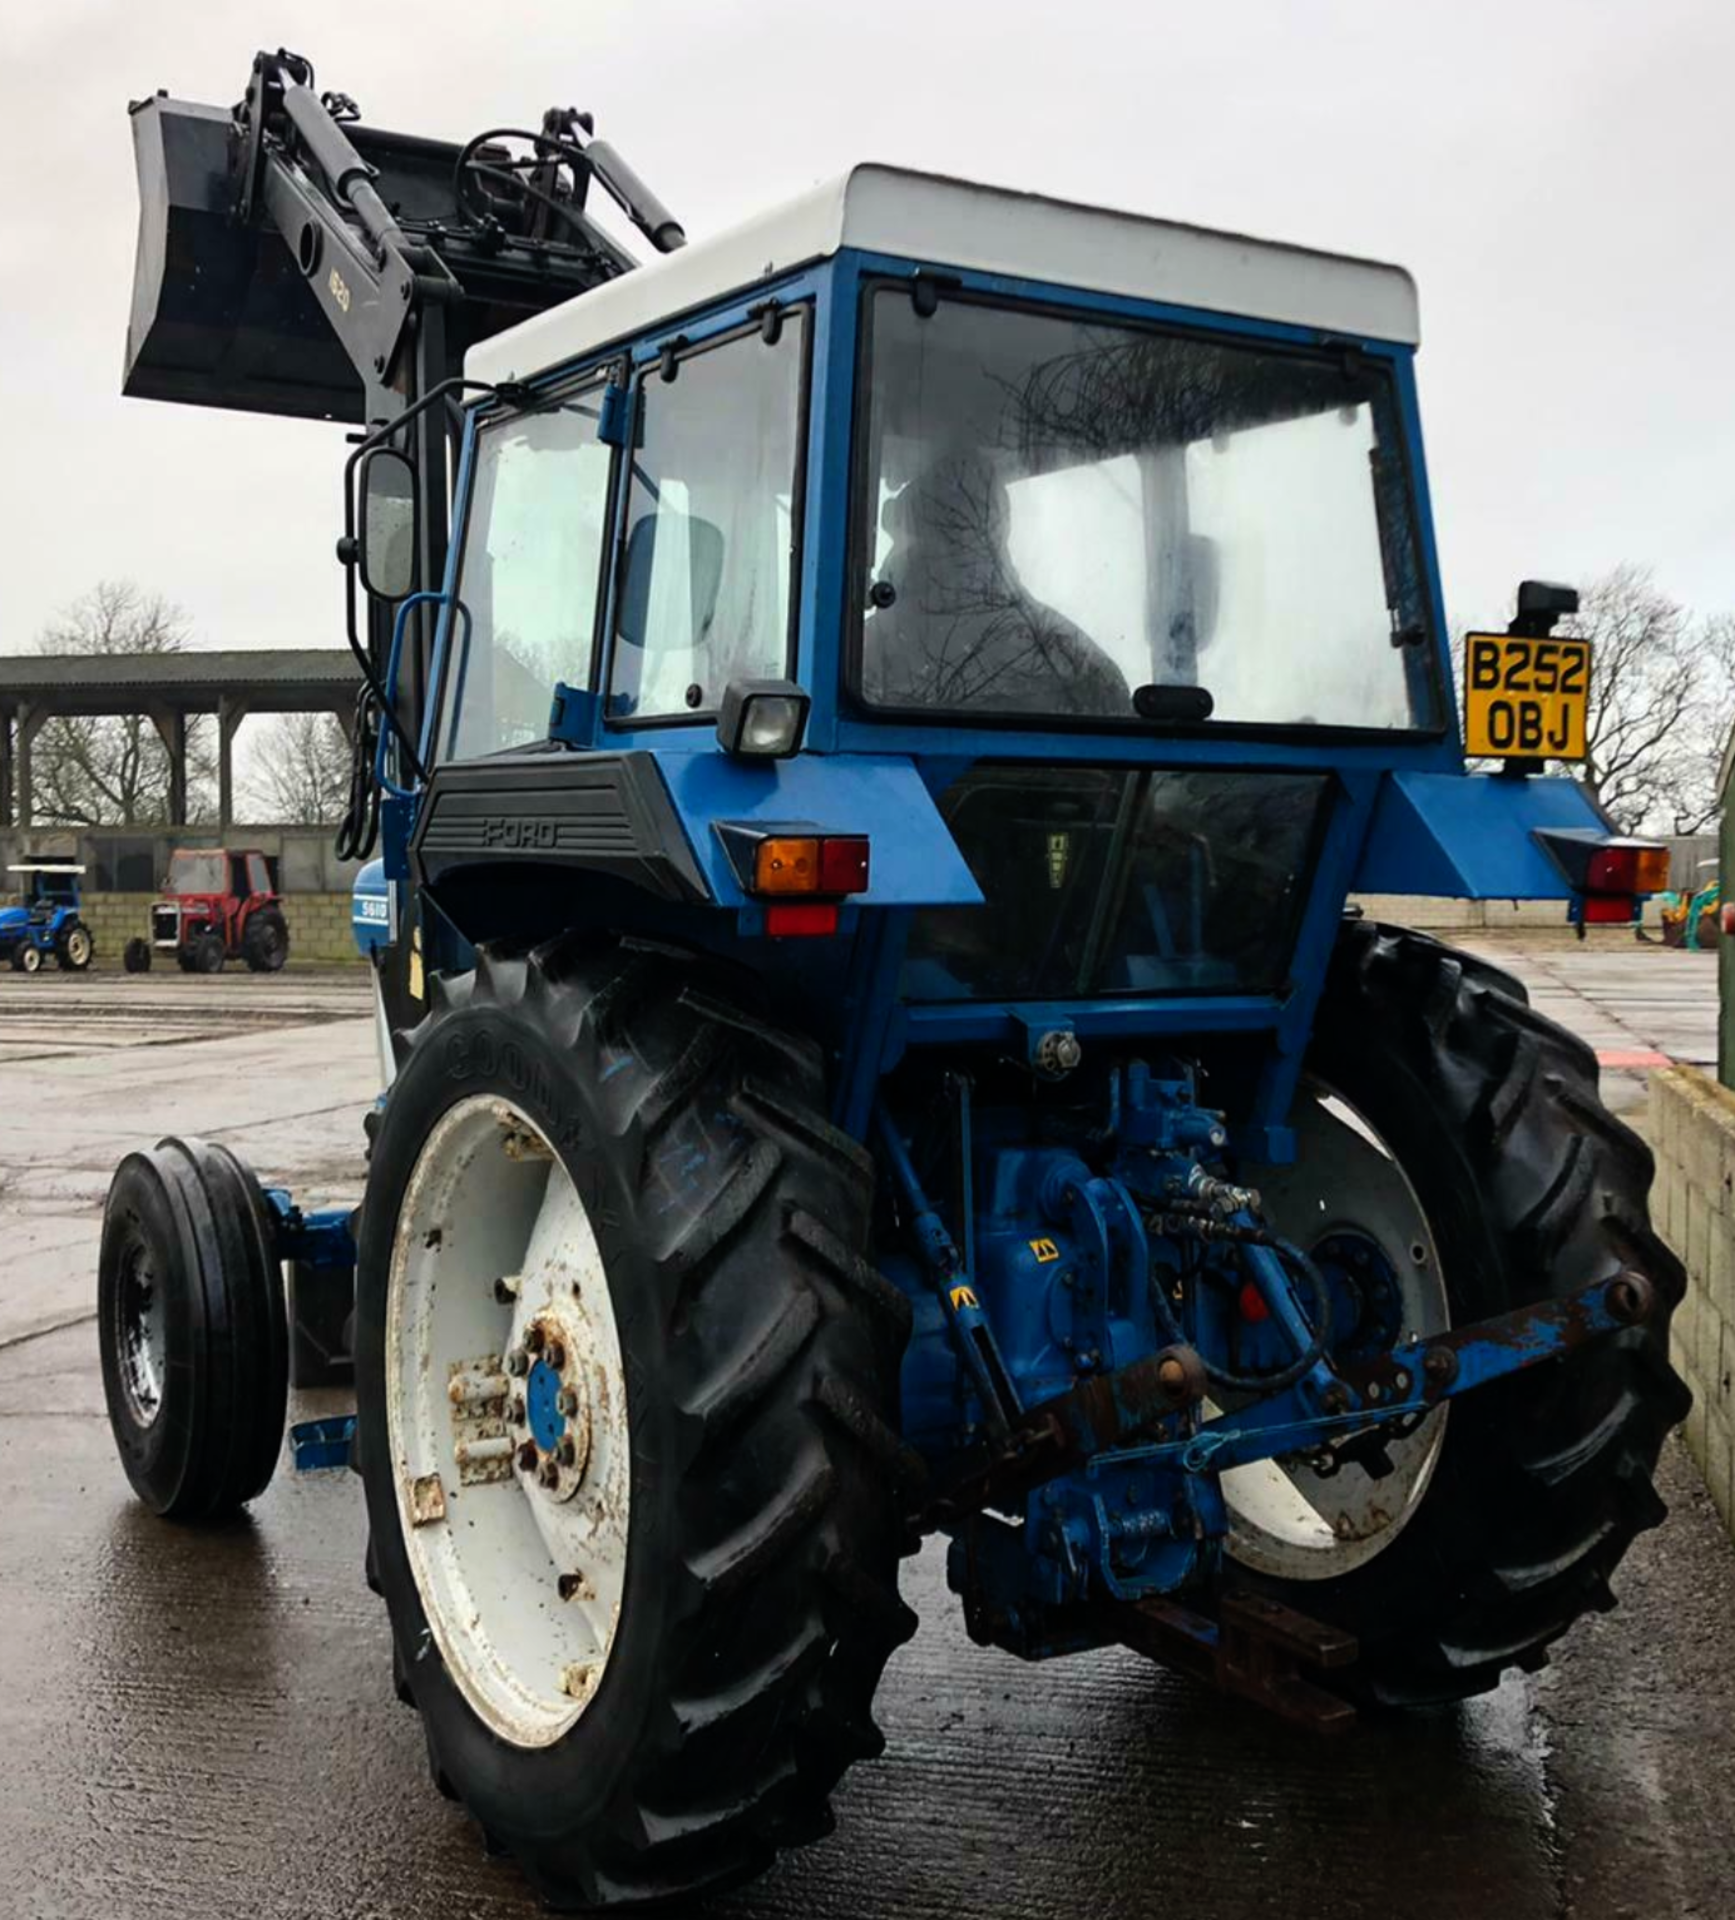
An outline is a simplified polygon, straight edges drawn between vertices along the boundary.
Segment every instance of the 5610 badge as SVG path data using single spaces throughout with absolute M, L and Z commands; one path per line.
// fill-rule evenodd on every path
M 1569 760 L 1586 759 L 1591 647 L 1586 639 L 1471 633 L 1465 640 L 1465 750 L 1470 756 L 1507 758 L 1523 756 Z

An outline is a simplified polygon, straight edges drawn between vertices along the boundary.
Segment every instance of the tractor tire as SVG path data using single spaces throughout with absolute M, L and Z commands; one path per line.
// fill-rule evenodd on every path
M 241 945 L 242 956 L 249 970 L 256 973 L 276 972 L 282 969 L 288 957 L 289 937 L 286 922 L 281 914 L 271 909 L 262 909 L 251 917 L 244 932 Z
M 872 1183 L 869 1157 L 824 1120 L 819 1050 L 748 1012 L 717 975 L 665 950 L 568 935 L 524 954 L 484 948 L 474 973 L 430 981 L 429 1006 L 380 1118 L 362 1213 L 356 1321 L 357 1452 L 370 1522 L 368 1571 L 391 1616 L 396 1686 L 421 1713 L 434 1782 L 475 1817 L 491 1850 L 510 1853 L 548 1904 L 561 1909 L 632 1905 L 737 1883 L 830 1828 L 828 1797 L 848 1765 L 883 1749 L 870 1706 L 884 1662 L 916 1625 L 897 1593 L 900 1487 L 913 1462 L 897 1438 L 899 1361 L 911 1327 L 908 1302 L 864 1261 Z M 410 1292 L 425 1247 L 439 1247 L 437 1299 L 475 1317 L 490 1281 L 485 1255 L 461 1265 L 479 1208 L 437 1176 L 439 1131 L 480 1112 L 506 1128 L 504 1151 L 521 1160 L 527 1134 L 563 1194 L 592 1253 L 580 1297 L 605 1293 L 623 1391 L 599 1402 L 631 1478 L 624 1521 L 616 1510 L 619 1598 L 575 1717 L 548 1722 L 537 1745 L 489 1724 L 485 1689 L 515 1632 L 541 1632 L 570 1590 L 545 1547 L 501 1578 L 484 1558 L 473 1576 L 488 1594 L 455 1607 L 426 1569 L 470 1549 L 497 1501 L 536 1501 L 535 1482 L 458 1490 L 444 1538 L 413 1505 L 430 1481 L 399 1485 L 399 1445 L 417 1392 L 390 1383 L 444 1370 L 441 1351 L 406 1345 Z M 524 1174 L 500 1162 L 494 1221 L 505 1221 Z M 469 1348 L 516 1337 L 499 1307 Z M 535 1663 L 519 1686 L 554 1691 Z
M 1610 1578 L 1636 1535 L 1666 1516 L 1652 1478 L 1663 1438 L 1687 1413 L 1691 1396 L 1668 1362 L 1668 1318 L 1685 1290 L 1682 1266 L 1649 1228 L 1646 1202 L 1654 1165 L 1646 1145 L 1600 1103 L 1593 1050 L 1530 1008 L 1522 985 L 1498 969 L 1419 934 L 1363 921 L 1343 928 L 1316 1019 L 1309 1068 L 1372 1123 L 1412 1188 L 1435 1241 L 1453 1324 L 1465 1324 L 1636 1270 L 1651 1280 L 1659 1304 L 1649 1322 L 1599 1337 L 1562 1357 L 1452 1401 L 1432 1478 L 1404 1528 L 1376 1557 L 1332 1580 L 1278 1580 L 1242 1572 L 1237 1578 L 1357 1635 L 1362 1655 L 1349 1688 L 1371 1703 L 1406 1707 L 1457 1700 L 1494 1688 L 1505 1669 L 1546 1665 L 1546 1649 L 1586 1613 L 1613 1607 Z
M 138 935 L 126 941 L 123 951 L 123 968 L 127 973 L 134 974 L 150 971 L 153 958 L 152 947 L 148 940 Z
M 81 971 L 88 969 L 94 955 L 94 942 L 89 929 L 82 921 L 76 921 L 62 929 L 55 942 L 55 955 L 57 964 L 62 970 Z
M 15 970 L 28 974 L 33 974 L 41 970 L 43 963 L 43 953 L 31 940 L 23 939 L 13 948 L 12 965 Z
M 188 947 L 182 949 L 184 967 L 190 971 L 206 974 L 215 974 L 222 971 L 227 957 L 222 936 L 214 931 L 207 931 L 197 936 Z
M 98 1327 L 102 1374 L 110 1424 L 125 1472 L 139 1498 L 159 1516 L 190 1521 L 221 1519 L 261 1493 L 270 1481 L 282 1446 L 287 1402 L 288 1327 L 282 1280 L 257 1179 L 243 1160 L 227 1148 L 171 1136 L 151 1151 L 129 1154 L 114 1174 L 105 1206 L 98 1276 Z

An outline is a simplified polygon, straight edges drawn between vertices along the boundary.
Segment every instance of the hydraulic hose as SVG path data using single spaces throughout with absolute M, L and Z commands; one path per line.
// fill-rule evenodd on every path
M 1215 1365 L 1201 1355 L 1210 1382 L 1234 1391 L 1267 1394 L 1287 1388 L 1305 1375 L 1325 1354 L 1329 1346 L 1333 1322 L 1330 1288 L 1314 1262 L 1294 1244 L 1275 1236 L 1261 1235 L 1258 1241 L 1305 1280 L 1315 1306 L 1313 1338 L 1302 1352 L 1280 1369 L 1252 1374 L 1240 1374 Z

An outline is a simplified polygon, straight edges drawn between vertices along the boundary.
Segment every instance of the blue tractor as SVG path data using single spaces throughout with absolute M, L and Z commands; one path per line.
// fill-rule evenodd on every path
M 7 871 L 20 877 L 18 902 L 0 908 L 0 958 L 17 971 L 36 974 L 50 958 L 63 970 L 82 971 L 88 968 L 94 955 L 94 940 L 82 916 L 80 881 L 84 866 L 66 862 L 31 861 L 12 864 Z
M 1027 1660 L 1125 1644 L 1311 1726 L 1483 1692 L 1599 1608 L 1633 1536 L 1663 1518 L 1652 1469 L 1688 1399 L 1667 1358 L 1682 1271 L 1647 1224 L 1650 1154 L 1598 1100 L 1596 1059 L 1497 967 L 1349 906 L 1364 893 L 1557 900 L 1579 923 L 1628 920 L 1658 880 L 1656 850 L 1613 836 L 1578 783 L 1541 772 L 1583 725 L 1584 645 L 1552 633 L 1572 594 L 1527 582 L 1510 634 L 1476 637 L 1465 716 L 1501 771 L 1466 773 L 1417 416 L 1415 289 L 1400 269 L 887 168 L 863 168 L 733 232 L 696 245 L 579 114 L 446 150 L 367 129 L 291 55 L 261 56 L 237 116 L 156 97 L 134 113 L 146 209 L 129 390 L 357 422 L 342 557 L 366 699 L 348 851 L 381 850 L 356 909 L 379 989 L 382 1078 L 359 1213 L 305 1212 L 222 1148 L 180 1139 L 127 1158 L 110 1192 L 99 1285 L 108 1406 L 131 1482 L 158 1512 L 201 1519 L 258 1494 L 281 1451 L 292 1293 L 337 1289 L 347 1319 L 371 1581 L 391 1616 L 397 1691 L 423 1717 L 434 1775 L 556 1906 L 633 1905 L 736 1881 L 823 1832 L 845 1767 L 879 1752 L 875 1683 L 917 1621 L 898 1593 L 899 1557 L 937 1533 L 972 1636 Z M 600 184 L 657 251 L 636 267 L 586 209 Z

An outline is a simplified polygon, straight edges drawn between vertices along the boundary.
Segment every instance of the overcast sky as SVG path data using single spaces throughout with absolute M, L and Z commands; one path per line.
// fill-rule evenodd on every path
M 1448 605 L 1455 623 L 1498 621 L 1521 575 L 1581 580 L 1623 559 L 1651 565 L 1664 588 L 1703 611 L 1735 609 L 1735 9 L 1724 0 L 1502 0 L 1106 4 L 1106 0 L 756 0 L 375 3 L 359 0 L 60 0 L 7 7 L 0 28 L 6 194 L 0 231 L 5 457 L 0 463 L 0 653 L 28 649 L 52 612 L 100 578 L 130 578 L 183 604 L 203 645 L 329 644 L 341 639 L 340 576 L 333 560 L 343 430 L 120 398 L 136 207 L 126 101 L 154 90 L 227 106 L 241 94 L 255 48 L 289 44 L 380 125 L 461 140 L 486 125 L 532 122 L 553 102 L 586 107 L 698 238 L 860 158 L 877 158 L 1402 262 L 1421 286 L 1423 407 Z

